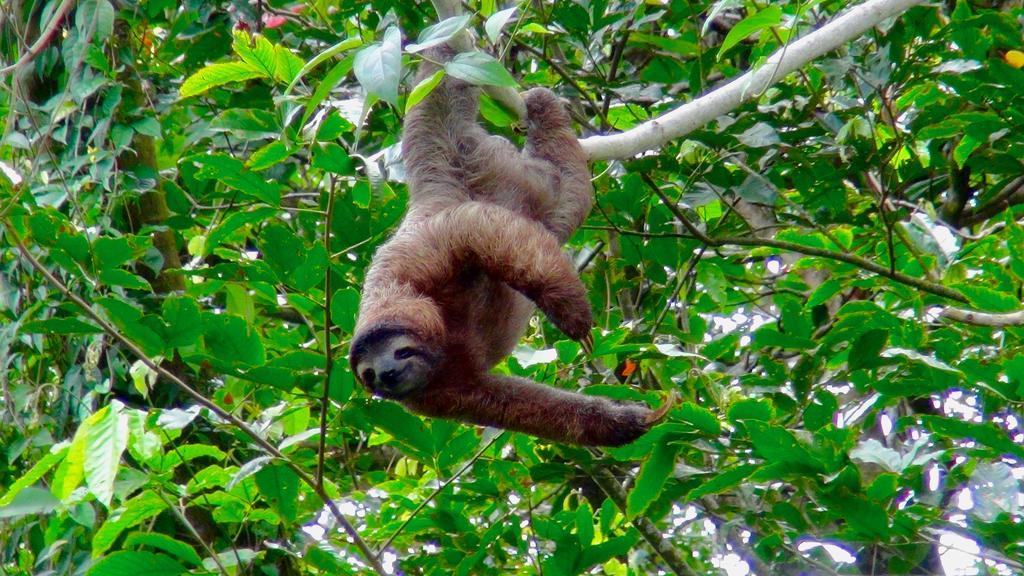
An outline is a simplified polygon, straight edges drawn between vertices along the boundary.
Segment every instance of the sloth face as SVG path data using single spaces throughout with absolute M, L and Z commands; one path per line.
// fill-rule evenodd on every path
M 353 363 L 356 376 L 372 394 L 390 399 L 400 399 L 428 384 L 435 362 L 434 355 L 413 336 L 405 334 L 393 334 L 367 343 Z

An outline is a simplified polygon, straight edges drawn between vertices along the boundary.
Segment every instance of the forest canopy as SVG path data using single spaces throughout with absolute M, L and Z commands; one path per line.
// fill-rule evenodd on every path
M 230 1 L 10 0 L 0 8 L 0 574 L 248 574 L 608 574 L 1015 574 L 1024 572 L 1024 303 L 1024 6 L 1020 1 L 867 1 L 523 0 L 518 3 L 384 0 Z M 583 448 L 415 414 L 360 387 L 347 361 L 367 265 L 405 213 L 408 195 L 400 151 L 403 118 L 448 75 L 484 87 L 479 121 L 489 132 L 523 143 L 522 90 L 543 85 L 563 97 L 592 164 L 595 208 L 565 247 L 586 286 L 595 318 L 592 351 L 565 337 L 540 313 L 498 372 L 574 391 L 655 406 L 673 393 L 680 398 L 665 420 L 637 441 L 614 449 Z M 428 47 L 453 44 L 462 52 L 423 82 L 413 76 Z

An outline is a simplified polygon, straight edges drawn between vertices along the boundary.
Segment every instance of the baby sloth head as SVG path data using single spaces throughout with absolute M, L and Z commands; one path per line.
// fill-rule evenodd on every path
M 382 327 L 357 336 L 351 347 L 350 364 L 357 378 L 372 394 L 390 399 L 401 399 L 427 385 L 433 374 L 437 361 L 437 355 L 430 346 L 425 345 L 414 333 L 399 327 Z

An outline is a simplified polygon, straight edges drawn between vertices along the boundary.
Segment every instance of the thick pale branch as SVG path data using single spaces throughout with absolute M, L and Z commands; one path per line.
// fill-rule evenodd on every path
M 869 0 L 844 13 L 829 23 L 777 51 L 758 68 L 746 73 L 727 84 L 663 115 L 619 134 L 588 137 L 580 141 L 591 160 L 626 158 L 642 152 L 659 148 L 667 142 L 685 135 L 733 109 L 743 101 L 758 97 L 766 88 L 816 58 L 859 36 L 885 19 L 899 15 L 923 0 Z
M 945 309 L 941 312 L 941 317 L 962 323 L 980 326 L 995 327 L 1017 326 L 1024 325 L 1024 311 L 1018 311 L 1007 313 L 988 313 L 949 307 Z

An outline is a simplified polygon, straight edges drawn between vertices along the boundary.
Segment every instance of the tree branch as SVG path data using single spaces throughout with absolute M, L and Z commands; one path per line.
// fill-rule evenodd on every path
M 859 36 L 885 19 L 899 15 L 923 0 L 867 0 L 818 29 L 779 49 L 758 68 L 748 72 L 717 89 L 654 119 L 619 134 L 588 137 L 579 141 L 592 160 L 603 160 L 630 157 L 645 151 L 657 149 L 667 142 L 680 137 L 704 125 L 715 118 L 730 111 L 744 101 L 759 97 L 764 90 L 810 61 Z
M 1017 177 L 1000 190 L 993 199 L 983 205 L 961 213 L 955 225 L 963 227 L 971 226 L 987 220 L 1013 206 L 1024 203 L 1024 177 Z
M 75 4 L 75 0 L 64 0 L 57 8 L 46 27 L 32 45 L 15 63 L 0 69 L 0 77 L 1 77 L 26 65 L 40 53 L 48 44 L 51 38 L 59 28 L 65 17 Z
M 940 313 L 941 317 L 955 321 L 979 326 L 996 327 L 1016 326 L 1024 325 L 1024 310 L 1007 313 L 987 313 L 950 307 L 945 309 Z
M 646 541 L 677 576 L 696 576 L 696 572 L 685 562 L 677 549 L 663 537 L 656 525 L 644 516 L 638 516 L 631 521 Z M 626 506 L 626 493 L 619 481 L 606 468 L 597 467 L 591 471 L 591 476 L 594 481 L 619 509 L 625 516 Z

